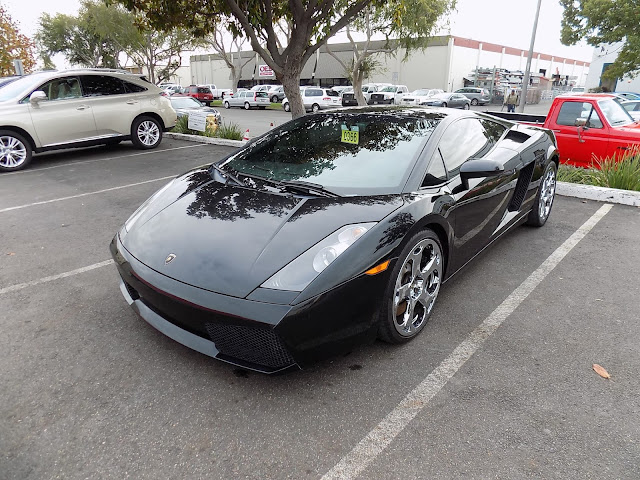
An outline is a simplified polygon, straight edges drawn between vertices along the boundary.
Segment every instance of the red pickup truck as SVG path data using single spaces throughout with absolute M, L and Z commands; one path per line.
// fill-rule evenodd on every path
M 543 127 L 551 130 L 555 133 L 561 162 L 583 167 L 592 167 L 595 159 L 600 159 L 614 155 L 618 158 L 634 145 L 640 145 L 640 123 L 636 123 L 611 95 L 603 94 L 590 94 L 584 95 L 559 96 L 555 98 L 547 116 L 497 112 L 485 112 L 509 120 Z

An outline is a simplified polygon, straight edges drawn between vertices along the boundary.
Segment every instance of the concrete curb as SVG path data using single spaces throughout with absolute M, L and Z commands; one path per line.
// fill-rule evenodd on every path
M 241 141 L 210 137 L 169 132 L 164 133 L 164 137 L 170 138 L 194 142 L 201 143 L 217 145 L 239 147 L 246 145 L 247 141 Z
M 557 187 L 556 192 L 558 195 L 581 198 L 603 202 L 620 204 L 640 207 L 640 192 L 609 188 L 595 186 L 576 184 L 564 182 L 557 182 Z
M 627 205 L 640 207 L 640 192 L 631 191 L 609 188 L 563 182 L 557 182 L 557 186 L 556 193 L 559 195 L 611 203 Z M 170 138 L 201 143 L 227 146 L 240 147 L 244 146 L 247 142 L 185 134 L 166 132 L 164 136 Z

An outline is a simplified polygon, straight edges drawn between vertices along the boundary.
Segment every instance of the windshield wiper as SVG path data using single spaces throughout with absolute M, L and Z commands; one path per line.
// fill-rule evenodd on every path
M 337 198 L 341 196 L 324 188 L 322 185 L 310 182 L 295 180 L 289 181 L 281 181 L 279 185 L 283 190 L 294 191 L 327 197 L 332 198 Z
M 219 166 L 214 163 L 210 165 L 214 169 L 224 178 L 228 181 L 228 180 L 232 180 L 235 183 L 240 186 L 246 186 L 244 182 L 243 182 L 234 175 L 228 171 L 224 170 Z

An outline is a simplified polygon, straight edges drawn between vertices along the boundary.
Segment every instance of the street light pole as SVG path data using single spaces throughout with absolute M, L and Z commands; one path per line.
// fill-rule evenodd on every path
M 518 112 L 523 113 L 526 102 L 527 90 L 529 84 L 531 63 L 533 54 L 538 21 L 541 3 L 542 0 L 538 0 L 536 12 L 534 19 L 533 29 L 531 39 L 530 47 L 527 59 L 525 74 L 523 80 L 522 88 L 521 93 L 520 102 L 517 109 Z

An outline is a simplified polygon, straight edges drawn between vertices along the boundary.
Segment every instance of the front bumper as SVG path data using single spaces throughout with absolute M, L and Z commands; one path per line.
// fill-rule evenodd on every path
M 392 98 L 388 99 L 371 99 L 368 103 L 371 105 L 378 105 L 376 104 L 385 105 L 389 105 L 394 103 L 394 99 Z
M 375 338 L 377 327 L 376 319 L 391 268 L 381 274 L 373 276 L 361 275 L 325 293 L 296 305 L 275 303 L 237 298 L 201 289 L 167 277 L 141 263 L 126 250 L 117 234 L 109 245 L 121 278 L 120 289 L 128 304 L 145 320 L 156 329 L 178 342 L 201 353 L 241 367 L 265 373 L 273 373 L 300 368 L 319 359 L 347 350 L 355 344 Z

